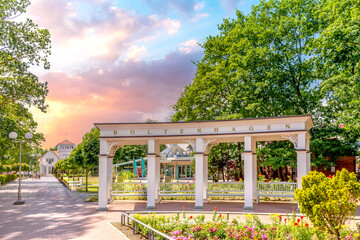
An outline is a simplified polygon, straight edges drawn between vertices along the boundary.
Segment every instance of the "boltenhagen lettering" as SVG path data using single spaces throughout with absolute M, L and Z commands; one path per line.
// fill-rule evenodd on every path
M 188 129 L 187 131 L 192 130 L 193 134 L 199 134 L 203 133 L 204 134 L 209 133 L 207 134 L 216 133 L 227 133 L 223 131 L 219 131 L 219 129 L 218 127 L 214 127 L 212 131 L 212 129 L 203 131 L 203 129 L 199 128 L 192 129 Z M 240 130 L 235 129 L 242 126 L 232 126 L 230 132 L 236 133 Z M 270 131 L 273 130 L 272 127 L 272 125 L 265 125 L 263 126 L 266 130 Z M 178 131 L 179 134 L 184 134 L 186 129 L 179 128 Z M 256 127 L 252 126 L 248 126 L 248 131 L 254 131 Z M 153 135 L 151 129 L 147 129 L 146 131 L 147 135 Z M 130 130 L 129 129 L 130 135 L 134 135 L 136 133 L 134 129 Z M 286 129 L 290 129 L 291 127 L 291 125 L 289 124 L 285 124 L 284 128 Z M 169 130 L 167 129 L 163 129 L 163 134 L 167 135 Z M 118 130 L 113 130 L 113 135 L 116 136 L 118 135 Z

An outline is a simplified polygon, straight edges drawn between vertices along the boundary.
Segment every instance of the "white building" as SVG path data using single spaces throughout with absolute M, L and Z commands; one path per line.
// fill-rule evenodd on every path
M 39 160 L 40 164 L 40 174 L 44 175 L 48 175 L 53 173 L 53 169 L 56 162 L 63 159 L 67 158 L 75 147 L 76 145 L 73 143 L 67 140 L 66 140 L 58 144 L 57 145 L 57 151 L 54 151 L 50 150 L 43 155 Z

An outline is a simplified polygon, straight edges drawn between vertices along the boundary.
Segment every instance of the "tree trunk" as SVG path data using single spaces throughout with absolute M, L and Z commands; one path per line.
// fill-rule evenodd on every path
M 86 179 L 86 190 L 84 191 L 88 192 L 88 168 L 87 166 L 85 171 Z

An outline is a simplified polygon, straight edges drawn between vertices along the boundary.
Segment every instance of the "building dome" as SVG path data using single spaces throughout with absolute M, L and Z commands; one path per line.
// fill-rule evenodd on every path
M 167 158 L 165 159 L 172 158 L 178 158 L 189 157 L 189 155 L 186 151 L 176 144 L 170 144 L 170 146 L 161 152 L 160 155 L 163 158 Z

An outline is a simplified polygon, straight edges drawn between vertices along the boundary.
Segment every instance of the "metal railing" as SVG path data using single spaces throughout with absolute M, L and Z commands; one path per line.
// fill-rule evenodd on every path
M 208 188 L 206 192 L 206 201 L 208 201 L 209 197 L 221 197 L 219 196 L 228 197 L 236 197 L 243 196 L 244 194 L 244 183 L 242 182 L 210 182 L 208 186 Z
M 139 232 L 139 226 L 137 225 L 141 225 L 144 227 L 148 229 L 148 238 L 149 240 L 153 240 L 155 239 L 155 235 L 157 235 L 169 240 L 174 240 L 171 237 L 155 229 L 148 225 L 147 225 L 140 221 L 132 217 L 127 213 L 122 213 L 121 216 L 121 225 L 130 225 L 130 219 L 132 222 L 133 232 L 134 234 L 138 234 Z
M 293 182 L 258 182 L 258 188 L 257 186 L 258 192 L 265 192 L 272 193 L 283 194 L 294 193 L 297 187 L 297 183 Z
M 143 183 L 131 182 L 124 182 L 120 183 L 114 183 L 112 184 L 112 188 L 111 195 L 114 196 L 135 196 L 133 197 L 140 196 L 146 196 L 147 194 L 147 184 Z
M 216 193 L 220 193 L 243 192 L 244 190 L 244 183 L 242 182 L 209 182 L 209 186 L 208 188 L 209 192 Z
M 189 182 L 176 182 L 164 183 L 160 183 L 159 192 L 159 201 L 160 201 L 162 197 L 194 197 L 195 195 L 195 183 L 193 182 L 187 181 Z

